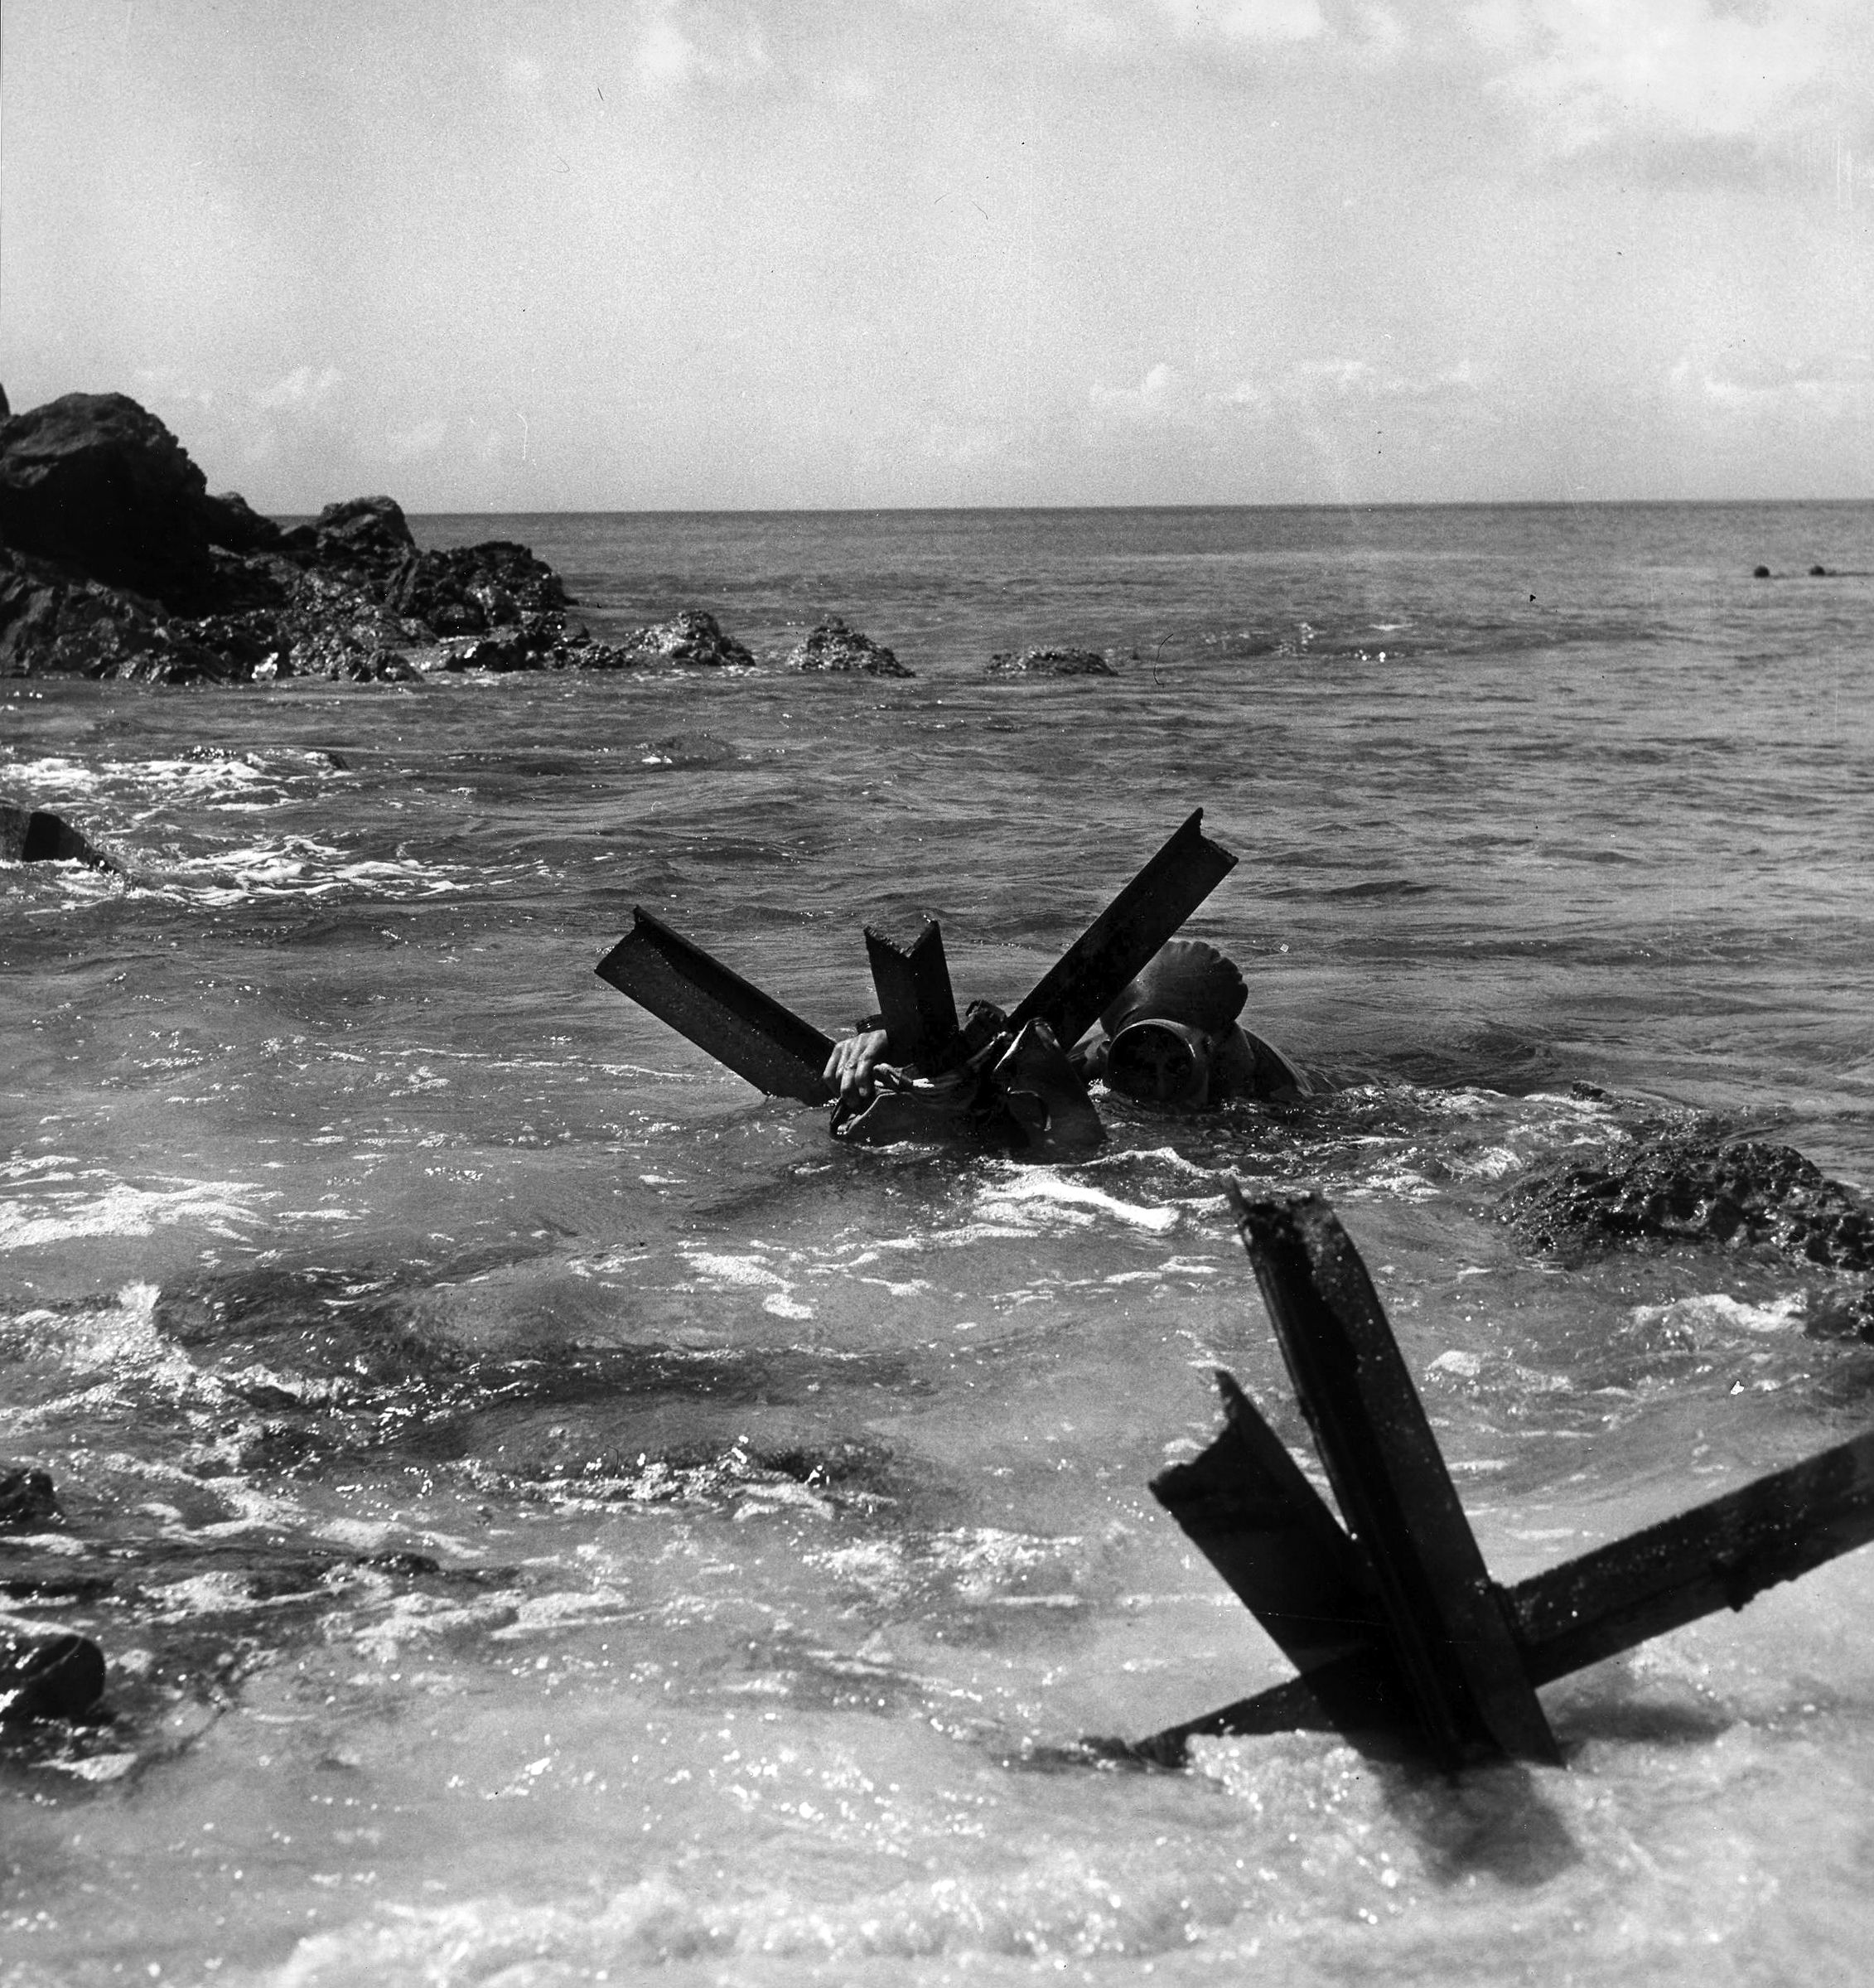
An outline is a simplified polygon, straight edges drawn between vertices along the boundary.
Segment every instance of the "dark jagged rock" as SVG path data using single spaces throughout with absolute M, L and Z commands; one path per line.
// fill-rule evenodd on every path
M 563 612 L 569 600 L 560 577 L 524 546 L 510 541 L 489 541 L 477 545 L 408 554 L 394 571 L 385 589 L 385 605 L 396 614 L 418 619 L 439 635 L 479 634 L 520 622 L 525 617 Z
M 52 1478 L 45 1470 L 31 1467 L 0 1463 L 0 1526 L 37 1528 L 53 1522 L 62 1515 Z
M 601 670 L 616 670 L 640 668 L 650 660 L 644 651 L 600 642 L 582 630 L 578 635 L 563 637 L 548 659 L 550 667 Z
M 123 394 L 72 394 L 0 424 L 0 538 L 14 549 L 75 565 L 94 579 L 151 597 L 173 610 L 197 609 L 210 602 L 215 581 L 205 478 L 161 420 Z
M 328 505 L 316 521 L 283 532 L 234 494 L 209 497 L 202 474 L 161 422 L 123 395 L 73 395 L 0 424 L 0 674 L 60 673 L 159 684 L 234 684 L 308 675 L 353 680 L 422 680 L 408 651 L 429 650 L 427 665 L 458 666 L 434 653 L 439 637 L 489 636 L 494 645 L 460 667 L 622 667 L 658 660 L 742 664 L 752 660 L 708 617 L 686 614 L 616 650 L 566 630 L 567 593 L 558 577 L 524 547 L 502 540 L 446 552 L 419 552 L 399 505 L 382 495 Z
M 394 573 L 417 549 L 403 510 L 394 500 L 382 495 L 351 499 L 326 506 L 312 530 L 314 556 L 326 568 L 382 580 Z
M 1794 1149 L 1769 1142 L 1743 1140 L 1726 1144 L 1670 1137 L 1612 1150 L 1594 1163 L 1538 1174 L 1519 1183 L 1506 1198 L 1509 1219 L 1526 1243 L 1544 1251 L 1572 1251 L 1652 1238 L 1769 1249 L 1804 1262 L 1858 1274 L 1874 1272 L 1874 1216 L 1846 1186 L 1830 1180 Z
M 89 1712 L 102 1695 L 105 1683 L 105 1660 L 97 1645 L 78 1635 L 30 1636 L 0 1633 L 0 1723 L 12 1724 L 38 1720 L 79 1719 Z
M 915 674 L 900 662 L 892 651 L 862 632 L 852 628 L 840 617 L 831 616 L 817 626 L 786 657 L 785 667 L 795 671 L 857 673 L 881 677 L 909 678 Z
M 274 521 L 254 511 L 239 492 L 227 492 L 207 498 L 208 531 L 211 544 L 236 554 L 278 551 L 286 534 Z
M 24 863 L 76 860 L 99 868 L 116 870 L 121 867 L 94 847 L 82 833 L 52 812 L 0 804 L 0 860 Z M 0 1522 L 5 1519 L 7 1478 L 0 1474 Z
M 753 665 L 754 657 L 745 644 L 724 633 L 714 616 L 704 611 L 684 608 L 667 622 L 639 629 L 620 646 L 646 660 L 657 660 L 710 667 Z
M 996 652 L 987 666 L 987 674 L 1064 676 L 1086 675 L 1113 675 L 1116 674 L 1105 656 L 1099 652 L 1075 647 L 1039 646 L 1026 648 L 1016 652 Z

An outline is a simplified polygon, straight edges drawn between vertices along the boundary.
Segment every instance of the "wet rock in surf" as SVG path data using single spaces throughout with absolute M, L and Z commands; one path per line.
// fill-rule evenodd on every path
M 56 1522 L 62 1514 L 52 1478 L 42 1468 L 0 1463 L 0 1527 L 35 1529 Z
M 97 1644 L 75 1634 L 42 1636 L 0 1633 L 0 1723 L 11 1724 L 77 1719 L 90 1710 L 102 1695 L 105 1681 L 105 1660 Z
M 1874 1271 L 1874 1216 L 1850 1188 L 1829 1179 L 1794 1148 L 1765 1141 L 1717 1142 L 1668 1137 L 1616 1149 L 1591 1163 L 1547 1170 L 1519 1183 L 1505 1200 L 1507 1217 L 1526 1244 L 1543 1251 L 1569 1252 L 1651 1240 L 1766 1249 L 1797 1261 L 1862 1275 Z
M 53 812 L 0 804 L 0 861 L 22 863 L 75 860 L 101 869 L 119 870 L 121 866 L 96 848 L 81 832 Z
M 621 646 L 638 658 L 708 667 L 751 666 L 755 660 L 746 646 L 723 631 L 715 617 L 705 611 L 684 608 L 667 622 L 642 627 L 626 638 Z
M 840 617 L 831 616 L 814 627 L 785 659 L 784 667 L 795 671 L 851 673 L 907 679 L 915 674 L 899 661 L 894 652 L 862 631 L 852 629 Z
M 1004 675 L 1067 676 L 1113 675 L 1116 674 L 1108 659 L 1099 652 L 1070 646 L 1031 646 L 1015 652 L 996 652 L 987 666 L 986 674 Z

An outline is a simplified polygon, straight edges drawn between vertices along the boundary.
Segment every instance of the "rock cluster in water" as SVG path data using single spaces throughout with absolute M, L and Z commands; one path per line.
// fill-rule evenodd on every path
M 234 495 L 210 496 L 203 474 L 161 420 L 125 395 L 71 394 L 16 417 L 0 402 L 0 675 L 53 673 L 172 684 L 265 681 L 301 675 L 365 680 L 415 680 L 434 670 L 628 669 L 666 663 L 717 667 L 755 660 L 710 615 L 692 609 L 608 645 L 568 621 L 569 597 L 560 578 L 524 546 L 504 539 L 436 551 L 418 549 L 399 505 L 383 496 L 329 505 L 315 522 L 283 530 Z
M 1727 1143 L 1669 1136 L 1607 1153 L 1591 1163 L 1541 1172 L 1517 1184 L 1506 1198 L 1508 1218 L 1526 1243 L 1543 1251 L 1574 1252 L 1652 1239 L 1766 1250 L 1798 1261 L 1864 1276 L 1874 1274 L 1874 1214 L 1848 1187 L 1826 1178 L 1814 1164 L 1789 1146 L 1752 1139 Z M 1857 1298 L 1849 1325 L 1865 1337 L 1874 1336 L 1874 1289 Z
M 1116 674 L 1108 659 L 1100 652 L 1069 646 L 1031 646 L 1017 651 L 996 652 L 987 666 L 987 674 L 1061 676 L 1087 675 L 1113 675 Z
M 852 673 L 906 679 L 915 674 L 899 661 L 893 651 L 848 625 L 839 617 L 829 617 L 815 626 L 785 658 L 785 667 L 796 671 Z

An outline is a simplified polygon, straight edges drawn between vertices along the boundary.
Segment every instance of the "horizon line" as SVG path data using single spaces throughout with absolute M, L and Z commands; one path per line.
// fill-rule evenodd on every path
M 1851 496 L 1758 497 L 1542 497 L 1350 501 L 1242 501 L 1165 503 L 818 505 L 648 505 L 410 509 L 394 501 L 408 517 L 813 517 L 1162 514 L 1166 515 L 1219 512 L 1364 512 L 1539 509 L 1553 510 L 1845 506 L 1874 505 L 1874 494 Z M 279 510 L 263 514 L 278 520 L 316 520 L 326 506 L 315 510 Z

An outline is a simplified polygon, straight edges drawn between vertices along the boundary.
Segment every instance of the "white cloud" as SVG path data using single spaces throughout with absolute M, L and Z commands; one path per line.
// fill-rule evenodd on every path
M 1478 368 L 1467 358 L 1432 373 L 1409 374 L 1360 358 L 1335 358 L 1293 362 L 1271 380 L 1240 381 L 1218 397 L 1224 405 L 1264 412 L 1278 404 L 1317 404 L 1325 400 L 1374 402 L 1455 401 L 1475 396 L 1482 385 Z
M 1675 403 L 1714 415 L 1766 415 L 1780 418 L 1814 415 L 1833 418 L 1874 414 L 1874 352 L 1845 351 L 1780 360 L 1741 354 L 1722 354 L 1715 357 L 1682 355 L 1669 369 L 1668 391 Z
M 254 397 L 256 404 L 268 410 L 316 411 L 328 404 L 344 377 L 336 368 L 327 366 L 316 371 L 309 365 L 301 365 L 270 387 L 258 391 Z
M 446 419 L 438 418 L 413 427 L 392 431 L 368 452 L 395 464 L 407 463 L 435 453 L 440 448 L 447 435 L 448 424 Z
M 1471 22 L 1481 43 L 1503 63 L 1494 85 L 1533 114 L 1545 142 L 1563 152 L 1581 151 L 1630 134 L 1693 140 L 1766 143 L 1820 122 L 1865 123 L 1869 106 L 1868 79 L 1874 60 L 1874 14 L 1862 0 L 1481 0 L 1470 9 Z
M 1152 365 L 1136 386 L 1115 388 L 1096 383 L 1089 389 L 1089 401 L 1095 410 L 1134 420 L 1155 421 L 1181 418 L 1185 412 L 1188 396 L 1183 376 L 1170 365 L 1162 361 Z

